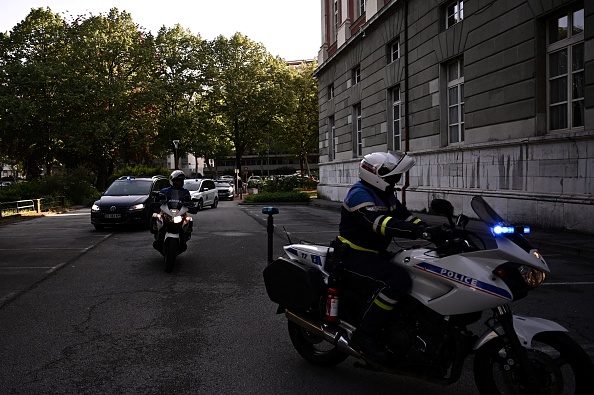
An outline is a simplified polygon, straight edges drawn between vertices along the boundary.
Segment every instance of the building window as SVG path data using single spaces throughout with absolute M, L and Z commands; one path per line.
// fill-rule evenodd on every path
M 359 0 L 359 17 L 365 15 L 365 4 L 366 0 Z
M 362 156 L 362 145 L 363 147 L 362 138 L 362 117 L 361 104 L 353 105 L 353 114 L 355 119 L 354 128 L 355 140 L 354 138 L 356 156 Z
M 334 84 L 330 84 L 328 87 L 328 100 L 333 99 L 334 97 Z
M 464 69 L 463 60 L 459 59 L 447 65 L 447 87 L 448 119 L 448 123 L 449 143 L 459 143 L 464 141 Z
M 358 66 L 352 70 L 352 85 L 354 85 L 360 82 L 361 80 L 361 70 L 360 66 Z
M 548 99 L 548 105 L 549 131 L 576 128 L 582 128 L 584 124 L 584 93 L 585 89 L 584 70 L 584 7 L 568 11 L 549 20 L 548 27 L 547 65 L 548 85 L 547 95 Z
M 389 120 L 392 128 L 391 133 L 391 148 L 395 150 L 401 150 L 401 115 L 400 117 L 401 102 L 400 87 L 396 87 L 389 91 L 389 96 L 390 100 L 389 107 Z
M 388 64 L 393 62 L 399 58 L 400 57 L 399 44 L 399 40 L 397 37 L 397 39 L 388 44 L 387 51 L 387 56 Z
M 334 160 L 336 157 L 336 153 L 338 142 L 337 136 L 336 135 L 335 124 L 335 120 L 334 116 L 330 116 L 328 120 L 329 138 L 328 137 L 329 149 L 329 160 Z
M 337 41 L 338 26 L 339 20 L 339 11 L 338 0 L 334 0 L 333 3 L 332 27 L 333 31 L 332 32 L 333 42 Z
M 456 0 L 448 3 L 445 7 L 445 23 L 446 29 L 450 27 L 463 20 L 464 16 L 464 11 L 463 13 L 464 5 L 464 0 Z

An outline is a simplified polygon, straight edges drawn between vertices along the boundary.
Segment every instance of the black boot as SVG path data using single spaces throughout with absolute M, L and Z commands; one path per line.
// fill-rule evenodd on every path
M 388 350 L 382 345 L 377 342 L 373 337 L 373 336 L 366 333 L 360 329 L 357 329 L 354 333 L 351 340 L 350 344 L 352 348 L 360 352 L 365 356 L 369 356 L 370 358 L 379 362 L 387 362 L 390 358 L 390 354 Z
M 361 352 L 365 355 L 368 355 L 377 361 L 384 362 L 390 358 L 390 354 L 386 347 L 376 341 L 375 336 L 379 331 L 388 316 L 393 309 L 397 301 L 387 297 L 380 291 L 364 314 L 360 327 L 354 332 L 351 344 L 353 348 Z

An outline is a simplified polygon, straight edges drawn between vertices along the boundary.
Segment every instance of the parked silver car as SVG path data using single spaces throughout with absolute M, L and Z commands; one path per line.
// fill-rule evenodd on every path
M 218 193 L 219 200 L 225 199 L 232 200 L 234 199 L 234 187 L 231 181 L 216 180 L 215 183 Z

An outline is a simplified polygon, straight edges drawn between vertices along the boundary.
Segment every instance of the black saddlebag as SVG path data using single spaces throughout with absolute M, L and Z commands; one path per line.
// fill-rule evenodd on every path
M 295 311 L 302 311 L 312 306 L 317 307 L 320 299 L 326 289 L 322 273 L 318 270 L 312 267 L 293 261 L 283 258 L 279 258 L 273 262 L 265 269 L 263 273 L 266 289 L 270 300 L 278 304 L 284 308 Z

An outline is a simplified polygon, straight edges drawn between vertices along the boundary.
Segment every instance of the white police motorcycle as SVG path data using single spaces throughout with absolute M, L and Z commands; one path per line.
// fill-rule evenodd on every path
M 197 210 L 191 206 L 189 202 L 184 201 L 179 190 L 170 189 L 167 194 L 156 192 L 154 194 L 161 202 L 159 212 L 152 214 L 150 230 L 154 235 L 153 247 L 165 257 L 165 271 L 169 273 L 173 270 L 175 263 L 176 257 L 187 249 L 187 242 L 191 237 L 193 226 L 193 218 L 188 214 L 197 212 Z
M 408 298 L 399 302 L 377 340 L 384 344 L 392 357 L 386 362 L 379 362 L 352 348 L 349 344 L 358 322 L 372 295 L 361 295 L 349 290 L 345 276 L 340 274 L 339 254 L 346 253 L 332 247 L 310 244 L 291 244 L 284 247 L 287 257 L 280 257 L 266 267 L 263 274 L 269 299 L 279 304 L 278 312 L 286 315 L 291 342 L 300 355 L 313 364 L 326 366 L 338 364 L 350 356 L 358 359 L 357 366 L 371 370 L 415 377 L 435 383 L 450 384 L 460 379 L 466 357 L 474 353 L 473 373 L 476 386 L 481 394 L 557 394 L 562 393 L 591 394 L 594 381 L 594 366 L 586 352 L 570 337 L 564 327 L 546 319 L 514 315 L 510 307 L 511 303 L 524 297 L 539 286 L 550 271 L 543 257 L 523 236 L 530 229 L 509 225 L 478 195 L 472 199 L 471 205 L 477 216 L 491 228 L 497 247 L 487 248 L 484 238 L 466 229 L 469 219 L 463 215 L 453 218 L 454 207 L 446 200 L 437 199 L 432 202 L 432 212 L 448 217 L 447 238 L 434 245 L 402 250 L 395 255 L 392 262 L 408 271 L 413 285 Z M 480 321 L 484 311 L 491 311 L 484 332 L 475 335 L 468 327 Z M 264 208 L 263 213 L 273 214 L 276 208 Z

